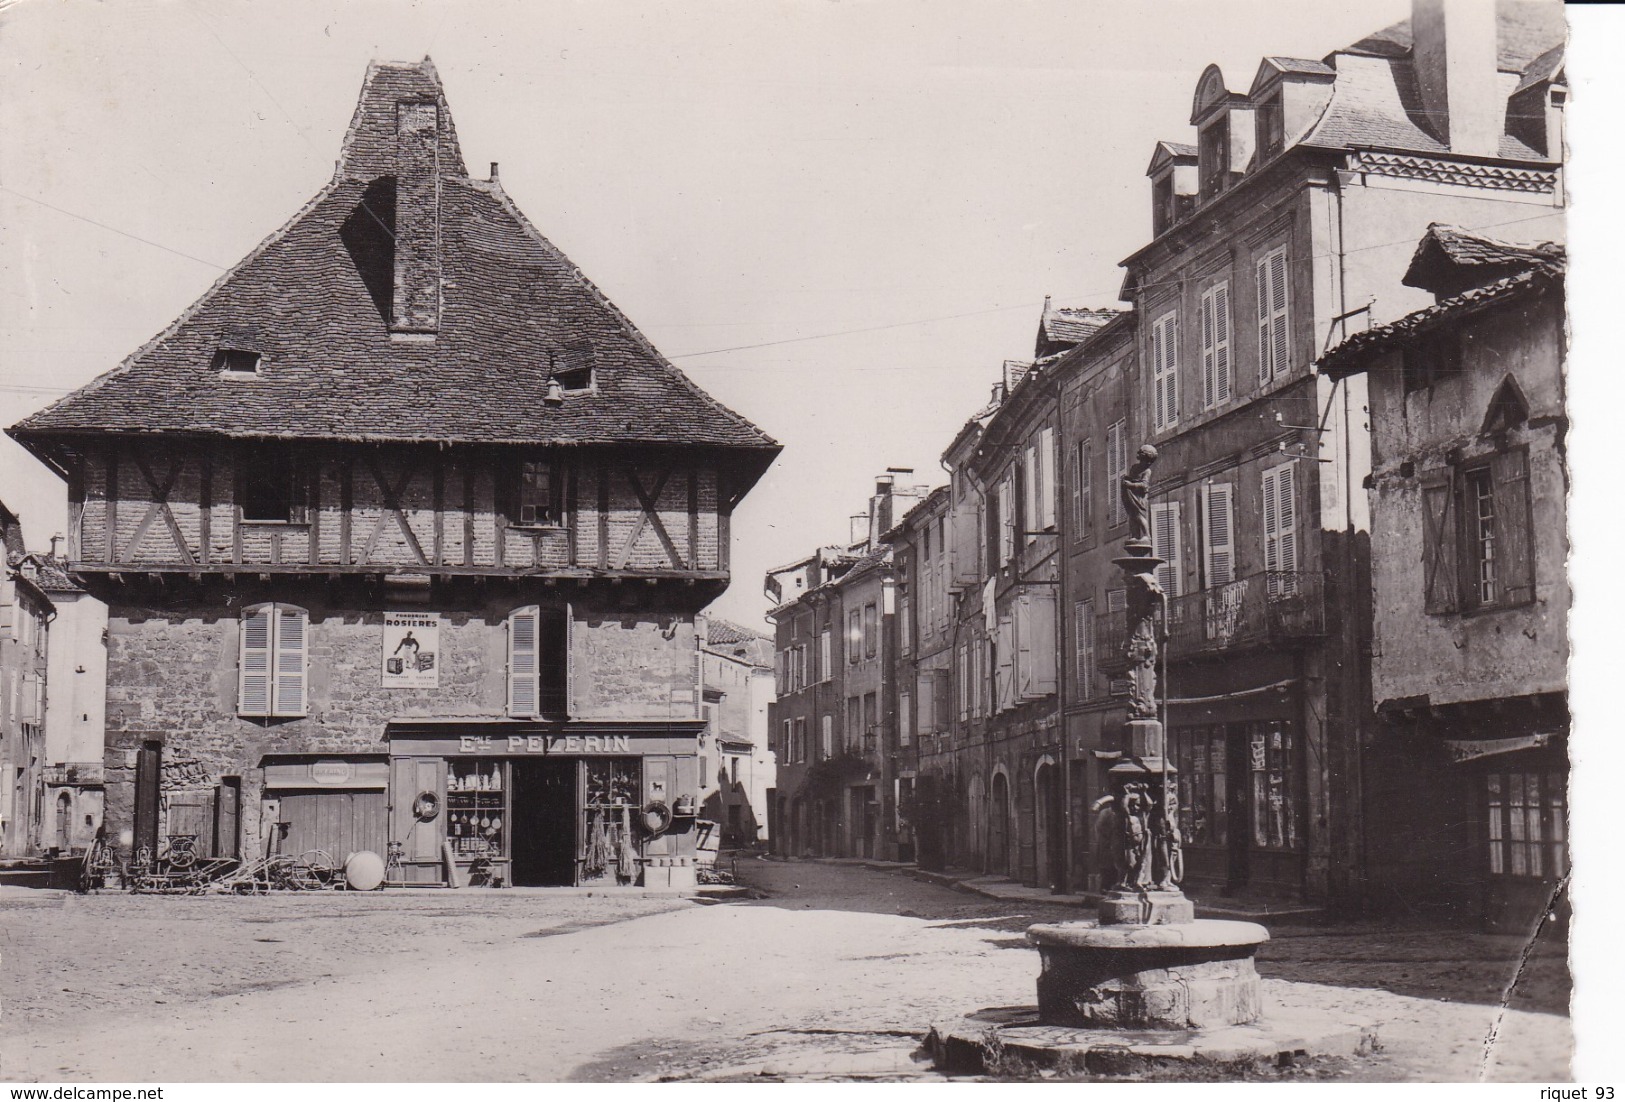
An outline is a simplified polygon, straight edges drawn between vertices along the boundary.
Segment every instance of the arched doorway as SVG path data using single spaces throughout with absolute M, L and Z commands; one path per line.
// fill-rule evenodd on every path
M 995 773 L 992 781 L 991 808 L 989 817 L 987 867 L 990 873 L 1009 875 L 1009 787 L 1006 775 L 1002 771 Z
M 1059 891 L 1064 885 L 1065 824 L 1060 770 L 1047 754 L 1035 769 L 1034 786 L 1035 795 L 1033 813 L 1037 886 Z
M 71 851 L 72 829 L 72 795 L 67 791 L 61 791 L 57 797 L 56 806 L 56 847 L 60 853 L 67 854 Z

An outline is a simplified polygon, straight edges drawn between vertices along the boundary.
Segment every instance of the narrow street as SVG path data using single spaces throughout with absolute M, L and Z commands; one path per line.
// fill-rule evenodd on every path
M 661 896 L 570 895 L 520 891 L 230 898 L 7 896 L 0 903 L 6 1034 L 0 1041 L 0 1070 L 9 1081 L 405 1080 L 410 1081 L 913 1078 L 932 1075 L 915 1054 L 930 1022 L 982 1007 L 1031 1003 L 1038 960 L 1021 935 L 1029 923 L 1080 917 L 1072 908 L 1002 904 L 889 872 L 809 862 L 741 861 L 741 878 L 768 895 L 759 900 L 707 904 Z M 1332 1080 L 1472 1080 L 1478 1078 L 1484 1042 L 1519 949 L 1515 939 L 1462 934 L 1427 931 L 1366 927 L 1281 927 L 1259 961 L 1272 1013 L 1331 1006 L 1383 1023 L 1384 1051 L 1366 1060 L 1314 1069 Z M 1520 1081 L 1564 1078 L 1571 1045 L 1562 946 L 1537 945 L 1500 1026 L 1490 1078 Z

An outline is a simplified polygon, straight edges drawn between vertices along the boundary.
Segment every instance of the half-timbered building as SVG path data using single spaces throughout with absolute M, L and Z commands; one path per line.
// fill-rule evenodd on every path
M 8 431 L 69 484 L 72 570 L 109 607 L 105 767 L 107 828 L 126 847 L 161 849 L 169 836 L 194 835 L 199 852 L 255 857 L 265 850 L 398 853 L 403 880 L 440 881 L 471 874 L 504 884 L 691 883 L 701 705 L 694 616 L 727 586 L 730 513 L 778 452 L 773 440 L 691 384 L 519 211 L 497 180 L 469 176 L 436 71 L 427 61 L 371 66 L 332 182 L 169 326 L 112 371 Z

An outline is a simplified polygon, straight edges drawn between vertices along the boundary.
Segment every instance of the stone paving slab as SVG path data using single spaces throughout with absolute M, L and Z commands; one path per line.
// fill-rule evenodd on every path
M 1290 1016 L 1267 1014 L 1255 1024 L 1199 1030 L 1129 1030 L 1085 1029 L 1045 1025 L 1039 1022 L 1037 1006 L 992 1007 L 932 1026 L 925 1042 L 938 1069 L 952 1073 L 973 1074 L 996 1070 L 1013 1059 L 1030 1065 L 1105 1074 L 1133 1073 L 1178 1063 L 1281 1066 L 1299 1058 L 1318 1056 L 1350 1057 L 1370 1054 L 1379 1048 L 1378 1026 L 1339 1013 L 1296 1007 Z

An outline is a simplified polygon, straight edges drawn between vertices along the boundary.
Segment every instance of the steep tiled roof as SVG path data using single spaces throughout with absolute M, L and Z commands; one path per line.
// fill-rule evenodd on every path
M 767 638 L 763 633 L 754 631 L 729 621 L 715 618 L 707 618 L 707 644 L 711 646 L 720 646 L 738 643 L 746 643 L 760 641 Z
M 1503 71 L 1521 73 L 1537 58 L 1566 37 L 1567 27 L 1563 4 L 1557 0 L 1496 0 L 1498 29 L 1497 40 L 1498 67 Z M 1376 32 L 1347 48 L 1346 52 L 1376 57 L 1398 58 L 1408 56 L 1415 42 L 1408 18 Z
M 66 563 L 56 559 L 49 555 L 35 554 L 25 557 L 24 569 L 30 571 L 33 581 L 46 593 L 76 593 L 83 592 L 83 588 L 73 581 L 66 569 Z
M 1121 311 L 1115 309 L 1079 307 L 1051 307 L 1046 299 L 1046 307 L 1041 320 L 1042 335 L 1052 343 L 1078 344 L 1091 336 Z
M 1562 283 L 1564 276 L 1563 264 L 1559 262 L 1529 269 L 1472 289 L 1390 323 L 1356 334 L 1331 350 L 1318 361 L 1317 368 L 1321 374 L 1336 379 L 1364 371 L 1373 355 L 1385 349 L 1408 341 L 1428 331 L 1465 316 Z
M 1420 241 L 1402 281 L 1406 285 L 1444 295 L 1450 295 L 1524 269 L 1564 263 L 1565 251 L 1561 245 L 1550 242 L 1533 245 L 1517 245 L 1441 223 L 1432 223 Z
M 1543 81 L 1552 79 L 1563 69 L 1565 57 L 1566 44 L 1558 44 L 1539 56 L 1527 67 L 1513 93 L 1521 92 Z
M 303 210 L 226 275 L 175 323 L 113 370 L 11 429 L 24 442 L 57 433 L 117 431 L 283 438 L 548 444 L 690 444 L 772 451 L 778 446 L 755 426 L 708 396 L 662 356 L 562 253 L 530 225 L 497 183 L 468 178 L 432 64 L 372 65 L 334 179 Z M 395 233 L 396 110 L 399 100 L 440 101 L 439 232 L 442 290 L 438 332 L 431 341 L 391 339 L 389 314 Z M 591 362 L 595 387 L 549 406 L 543 400 L 555 362 Z M 225 346 L 259 352 L 259 373 L 226 377 L 214 357 Z
M 1421 125 L 1424 116 L 1419 89 L 1410 59 L 1346 55 L 1338 56 L 1337 76 L 1329 105 L 1301 144 L 1329 148 L 1370 147 L 1446 155 L 1450 147 Z M 1499 156 L 1513 160 L 1542 161 L 1548 159 L 1517 138 L 1504 133 L 1500 140 Z

